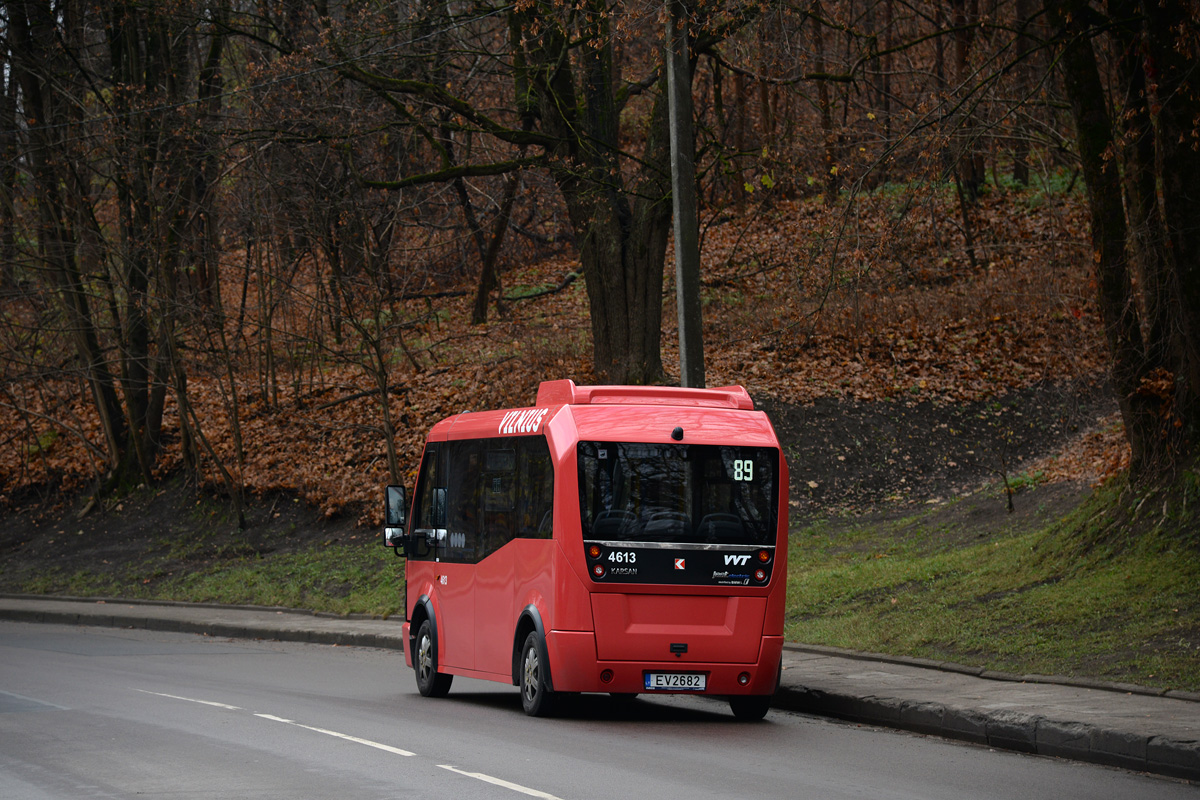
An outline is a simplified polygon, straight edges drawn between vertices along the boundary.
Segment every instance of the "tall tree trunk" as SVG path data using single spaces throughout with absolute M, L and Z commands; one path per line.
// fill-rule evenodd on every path
M 955 164 L 962 195 L 968 204 L 974 204 L 978 199 L 984 180 L 984 161 L 977 142 L 973 115 L 967 111 L 960 121 L 958 134 L 959 146 Z M 953 0 L 953 23 L 955 30 L 955 91 L 962 93 L 969 92 L 968 82 L 972 80 L 969 67 L 969 57 L 975 34 L 974 27 L 978 20 L 978 0 Z M 964 209 L 963 213 L 965 217 L 968 212 Z
M 519 169 L 510 174 L 506 180 L 504 194 L 501 203 L 486 250 L 482 254 L 482 261 L 479 281 L 472 313 L 472 324 L 486 323 L 488 299 L 492 291 L 497 291 L 496 307 L 498 313 L 503 313 L 503 308 L 497 264 L 500 250 L 506 235 L 521 176 Z
M 29 149 L 29 166 L 38 202 L 37 247 L 61 301 L 76 357 L 90 387 L 107 447 L 109 469 L 117 475 L 127 456 L 127 427 L 118 396 L 115 379 L 104 354 L 76 254 L 76 244 L 80 239 L 73 224 L 87 197 L 71 197 L 82 188 L 69 168 L 72 162 L 70 116 L 70 104 L 64 91 L 44 91 L 50 84 L 49 76 L 74 75 L 74 68 L 61 48 L 57 20 L 49 3 L 28 0 L 8 4 L 9 39 L 13 58 L 13 73 L 23 93 Z M 63 19 L 64 28 L 74 23 L 69 12 Z
M 530 69 L 529 87 L 536 98 L 544 129 L 558 142 L 549 151 L 553 177 L 564 195 L 588 290 L 596 377 L 604 382 L 643 384 L 662 381 L 661 336 L 663 269 L 671 218 L 667 92 L 660 77 L 640 166 L 630 190 L 624 188 L 618 161 L 619 110 L 614 95 L 612 48 L 605 7 L 598 3 L 589 7 L 583 38 L 590 41 L 579 54 L 582 98 L 577 98 L 572 72 L 563 68 L 570 54 L 568 37 L 563 29 L 543 22 L 537 41 L 525 53 Z
M 747 78 L 739 71 L 734 74 L 734 130 L 733 137 L 735 154 L 733 179 L 736 202 L 735 208 L 739 215 L 744 211 L 748 194 L 745 188 L 746 184 L 744 164 L 744 158 L 748 145 L 748 119 L 750 110 L 749 91 L 746 86 Z
M 893 56 L 889 53 L 882 58 L 880 66 L 882 73 L 881 98 L 881 107 L 884 149 L 890 147 L 892 142 L 892 72 Z M 894 0 L 884 0 L 884 40 L 883 45 L 885 50 L 890 50 L 894 43 Z M 879 183 L 885 183 L 890 180 L 890 164 L 890 159 L 883 161 L 880 167 Z
M 0 71 L 0 140 L 0 290 L 15 284 L 14 272 L 17 252 L 16 243 L 16 215 L 15 200 L 17 188 L 18 170 L 17 80 L 11 69 Z
M 837 204 L 841 181 L 836 138 L 833 129 L 833 104 L 829 85 L 826 80 L 820 78 L 817 82 L 818 96 L 818 105 L 824 152 L 823 196 L 825 205 L 830 208 Z M 815 57 L 814 70 L 819 74 L 826 73 L 827 67 L 825 40 L 819 0 L 813 0 L 810 7 L 810 21 Z
M 1099 306 L 1112 359 L 1111 377 L 1131 447 L 1131 468 L 1136 475 L 1161 462 L 1159 427 L 1156 416 L 1161 404 L 1143 391 L 1150 375 L 1127 255 L 1127 230 L 1118 165 L 1107 157 L 1114 142 L 1113 129 L 1092 43 L 1084 26 L 1088 10 L 1085 0 L 1052 0 L 1045 5 L 1052 23 L 1062 28 L 1065 34 L 1062 61 L 1066 88 L 1072 110 L 1091 219 L 1093 259 L 1097 272 Z
M 129 429 L 132 458 L 126 477 L 150 481 L 159 446 L 158 433 L 160 429 L 168 359 L 152 345 L 153 310 L 161 305 L 153 290 L 155 275 L 162 276 L 176 264 L 180 240 L 170 224 L 187 214 L 180 177 L 188 171 L 180 166 L 186 155 L 175 147 L 179 134 L 165 128 L 161 114 L 144 108 L 182 100 L 180 73 L 186 73 L 186 66 L 175 63 L 177 38 L 167 22 L 152 9 L 118 2 L 111 6 L 107 17 L 114 98 L 120 142 L 117 187 L 121 233 L 119 288 L 123 301 L 121 330 L 118 340 L 121 357 L 121 382 Z
M 1157 165 L 1160 165 L 1162 216 L 1167 239 L 1165 251 L 1174 280 L 1158 282 L 1168 293 L 1159 303 L 1169 303 L 1173 318 L 1168 320 L 1176 335 L 1175 360 L 1170 369 L 1173 384 L 1172 413 L 1194 445 L 1200 437 L 1200 227 L 1197 223 L 1197 210 L 1200 206 L 1200 155 L 1196 144 L 1200 129 L 1200 81 L 1195 74 L 1195 35 L 1200 26 L 1200 12 L 1195 3 L 1178 0 L 1147 0 L 1142 4 L 1146 20 L 1147 59 L 1155 71 Z
M 1030 10 L 1031 0 L 1016 0 L 1014 10 L 1015 22 L 1018 32 L 1015 41 L 1016 54 L 1020 61 L 1014 70 L 1018 95 L 1022 100 L 1028 95 L 1033 68 L 1029 62 L 1033 39 L 1026 33 L 1026 26 L 1030 24 Z M 1029 137 L 1019 122 L 1015 127 L 1014 136 L 1012 140 L 1012 175 L 1014 182 L 1027 186 L 1029 181 Z
M 194 234 L 194 246 L 192 290 L 203 306 L 211 307 L 219 287 L 219 211 L 214 192 L 219 176 L 220 164 L 217 147 L 218 137 L 213 130 L 221 114 L 224 79 L 221 67 L 226 40 L 225 28 L 230 12 L 226 5 L 212 4 L 213 21 L 208 50 L 198 76 L 198 127 L 195 144 L 187 161 L 191 174 L 187 184 L 190 188 L 189 204 Z
M 1138 288 L 1140 321 L 1147 354 L 1152 367 L 1166 366 L 1172 348 L 1170 341 L 1176 328 L 1177 314 L 1172 313 L 1173 276 L 1169 268 L 1164 221 L 1158 195 L 1158 176 L 1155 136 L 1144 64 L 1144 41 L 1141 26 L 1115 28 L 1114 34 L 1120 48 L 1117 70 L 1123 103 L 1120 119 L 1123 145 L 1122 160 L 1129 242 Z M 1138 18 L 1138 0 L 1114 5 L 1115 13 L 1126 18 Z

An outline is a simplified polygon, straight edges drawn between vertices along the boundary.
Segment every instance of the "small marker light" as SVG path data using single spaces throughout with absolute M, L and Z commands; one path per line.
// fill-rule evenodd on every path
M 757 557 L 759 562 L 765 564 L 769 562 L 771 555 L 769 551 L 764 549 L 757 552 Z
M 757 569 L 755 573 L 755 579 L 759 582 L 765 581 L 767 576 L 765 570 L 761 569 Z
M 677 441 L 681 441 L 684 435 L 684 431 L 682 427 L 678 426 L 673 429 L 671 435 L 672 439 Z
M 751 678 L 750 674 L 746 672 L 743 672 L 738 675 L 737 680 L 740 685 L 745 686 L 749 684 Z
M 601 557 L 601 549 L 599 545 L 592 544 L 588 549 L 588 557 L 595 559 Z
M 599 564 L 595 564 L 592 569 L 593 575 L 597 578 L 602 578 L 605 573 L 605 569 L 603 565 Z

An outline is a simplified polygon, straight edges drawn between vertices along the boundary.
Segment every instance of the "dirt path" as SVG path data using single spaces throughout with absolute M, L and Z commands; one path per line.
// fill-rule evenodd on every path
M 824 515 L 832 511 L 867 512 L 884 505 L 919 503 L 962 496 L 1007 476 L 1012 483 L 1029 483 L 1027 469 L 1034 460 L 1057 451 L 1117 409 L 1108 388 L 1095 383 L 1042 384 L 976 403 L 951 405 L 928 401 L 858 402 L 824 398 L 803 407 L 764 397 L 759 404 L 767 411 L 785 448 L 790 468 L 792 513 L 801 518 Z

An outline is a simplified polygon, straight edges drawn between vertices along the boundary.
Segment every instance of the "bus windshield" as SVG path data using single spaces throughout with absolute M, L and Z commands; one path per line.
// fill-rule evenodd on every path
M 775 544 L 778 450 L 770 447 L 584 441 L 577 445 L 583 539 L 587 540 L 668 543 L 694 543 L 768 545 Z

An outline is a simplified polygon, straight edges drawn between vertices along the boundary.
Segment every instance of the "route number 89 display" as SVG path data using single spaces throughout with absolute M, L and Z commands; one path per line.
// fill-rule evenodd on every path
M 735 481 L 744 482 L 749 482 L 753 481 L 754 469 L 754 462 L 748 458 L 744 460 L 733 460 L 733 477 Z

